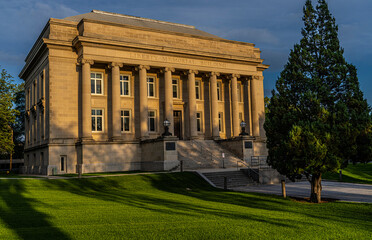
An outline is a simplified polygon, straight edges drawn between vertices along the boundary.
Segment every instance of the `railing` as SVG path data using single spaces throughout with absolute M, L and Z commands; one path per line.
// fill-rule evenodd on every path
M 229 156 L 233 156 L 237 158 L 236 156 L 228 152 L 224 152 L 224 157 L 222 157 L 222 153 L 221 152 L 221 156 L 217 156 L 194 140 L 191 141 L 191 142 L 193 146 L 200 149 L 199 151 L 201 155 L 203 155 L 205 159 L 210 160 L 211 162 L 215 161 L 219 162 L 220 166 L 223 168 L 225 168 L 225 159 L 231 157 Z M 238 160 L 236 166 L 238 171 L 240 167 L 249 167 L 247 163 L 241 160 Z

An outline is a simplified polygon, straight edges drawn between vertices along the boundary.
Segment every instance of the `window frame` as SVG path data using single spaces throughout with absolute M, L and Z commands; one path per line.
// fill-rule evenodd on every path
M 223 112 L 218 112 L 218 116 L 219 128 L 219 132 L 222 133 L 224 132 L 224 125 Z
M 242 85 L 239 81 L 237 84 L 237 88 L 238 102 L 243 102 L 242 99 L 243 95 L 242 97 Z
M 120 74 L 119 77 L 120 81 L 119 79 L 120 85 L 120 96 L 123 97 L 130 97 L 131 95 L 131 75 L 129 74 Z M 124 89 L 126 88 L 124 88 L 126 81 L 128 84 L 128 95 L 124 94 Z M 124 77 L 128 77 L 128 80 L 125 80 L 121 78 Z
M 60 155 L 60 172 L 67 172 L 67 155 Z
M 150 98 L 155 98 L 156 96 L 156 77 L 154 76 L 147 76 L 147 97 Z M 153 86 L 153 96 L 150 96 L 150 89 L 149 85 L 152 84 Z M 153 79 L 153 82 L 152 83 L 148 81 L 150 80 L 148 79 Z
M 96 112 L 94 116 L 92 112 L 91 113 L 91 118 L 95 117 L 95 130 L 93 130 L 93 124 L 92 127 L 92 133 L 104 133 L 104 128 L 105 130 L 104 125 L 105 121 L 104 120 L 104 109 L 100 108 L 92 108 L 91 111 L 96 110 L 94 111 L 100 110 L 102 111 L 102 115 L 97 115 Z M 102 120 L 102 130 L 100 131 L 97 130 L 97 116 L 101 116 Z
M 104 73 L 99 71 L 91 71 L 90 73 L 91 89 L 91 95 L 96 95 L 100 96 L 104 95 Z M 102 75 L 101 82 L 101 93 L 97 93 L 97 79 L 96 74 L 100 74 Z M 92 74 L 95 74 L 94 81 L 94 88 L 95 86 L 94 90 L 95 90 L 93 94 L 92 92 Z
M 131 110 L 129 109 L 121 109 L 121 132 L 124 133 L 128 133 L 132 132 L 132 125 L 131 114 Z M 125 128 L 125 124 L 124 126 L 125 120 L 125 118 L 128 118 L 129 120 L 129 130 L 126 131 Z M 127 111 L 129 112 L 129 116 L 125 116 L 124 112 L 125 112 Z
M 148 110 L 148 132 L 151 133 L 156 133 L 157 131 L 157 114 L 156 110 Z M 154 120 L 154 130 L 152 131 L 150 127 L 150 118 L 153 118 Z M 154 116 L 150 116 L 150 112 L 153 112 L 154 114 Z
M 222 93 L 223 89 L 222 85 L 222 81 L 217 81 L 217 101 L 223 101 L 223 97 Z
M 172 98 L 175 99 L 180 99 L 180 94 L 179 79 L 177 78 L 172 78 Z M 176 93 L 177 91 L 177 95 L 178 96 L 174 97 L 174 87 L 175 85 L 177 89 Z M 173 81 L 176 81 L 176 84 L 173 83 Z
M 195 80 L 195 91 L 196 95 L 195 96 L 196 100 L 202 100 L 202 94 L 201 96 L 202 91 L 201 89 L 202 81 L 200 80 Z M 198 99 L 197 94 L 199 94 L 199 98 Z M 198 82 L 198 87 L 197 85 Z
M 203 119 L 202 112 L 196 112 L 196 116 L 197 122 L 196 126 L 197 128 L 197 132 L 203 132 Z M 198 129 L 198 121 L 199 123 L 200 129 Z M 200 115 L 198 118 L 198 114 Z

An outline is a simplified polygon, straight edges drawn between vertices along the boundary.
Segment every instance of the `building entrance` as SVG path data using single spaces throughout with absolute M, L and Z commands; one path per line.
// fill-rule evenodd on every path
M 178 137 L 181 140 L 183 138 L 182 133 L 182 111 L 175 111 L 173 112 L 174 122 L 174 136 Z

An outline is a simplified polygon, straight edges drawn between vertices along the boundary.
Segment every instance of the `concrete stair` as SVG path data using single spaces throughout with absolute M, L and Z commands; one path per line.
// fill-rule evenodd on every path
M 229 170 L 231 171 L 226 171 L 206 172 L 200 172 L 198 173 L 202 175 L 215 185 L 216 187 L 220 188 L 224 188 L 224 179 L 226 176 L 227 180 L 227 188 L 243 187 L 245 186 L 257 184 L 253 181 L 253 179 L 247 175 L 242 171 L 238 170 L 239 171 L 233 171 Z
M 182 161 L 184 170 L 212 169 L 224 168 L 230 168 L 245 167 L 242 161 L 237 157 L 227 150 L 224 149 L 219 145 L 212 140 L 191 140 L 189 141 L 178 141 L 177 145 L 178 149 L 178 160 Z M 224 153 L 226 157 L 222 158 L 222 153 Z

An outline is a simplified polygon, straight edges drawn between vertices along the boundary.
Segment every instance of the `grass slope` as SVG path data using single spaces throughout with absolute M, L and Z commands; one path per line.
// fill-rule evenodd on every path
M 19 180 L 0 180 L 0 239 L 331 239 L 372 239 L 372 204 L 343 203 L 309 204 L 285 200 L 275 196 L 222 191 L 210 187 L 197 176 L 191 173 L 173 173 L 169 174 L 136 175 L 99 178 L 56 180 L 37 179 Z
M 368 163 L 370 164 L 358 164 L 354 165 L 350 164 L 346 168 L 342 170 L 342 182 L 359 183 L 368 184 L 372 184 L 372 163 Z M 327 173 L 323 175 L 323 179 L 326 179 L 339 181 L 339 173 Z

